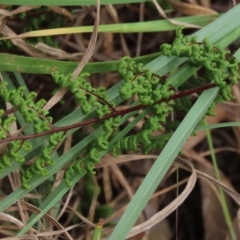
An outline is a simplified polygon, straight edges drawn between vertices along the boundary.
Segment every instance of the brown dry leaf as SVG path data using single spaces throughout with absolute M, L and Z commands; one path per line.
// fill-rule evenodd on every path
M 168 0 L 169 3 L 173 6 L 175 10 L 189 16 L 198 15 L 216 14 L 219 14 L 216 11 L 212 10 L 212 9 L 197 5 L 193 4 L 186 3 L 184 2 L 180 2 L 173 0 Z
M 208 116 L 206 117 L 208 124 L 216 124 L 226 119 L 227 117 L 227 111 L 222 107 L 218 105 L 217 105 L 213 111 L 215 115 L 214 117 Z M 185 144 L 183 148 L 183 151 L 186 152 L 191 150 L 192 149 L 204 139 L 205 139 L 206 135 L 206 131 L 198 131 L 197 134 L 197 136 L 191 136 Z

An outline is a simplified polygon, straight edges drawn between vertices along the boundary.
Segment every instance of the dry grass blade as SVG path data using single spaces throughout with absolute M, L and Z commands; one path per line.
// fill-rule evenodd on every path
M 14 217 L 8 214 L 4 213 L 0 213 L 0 219 L 1 221 L 14 223 L 16 225 L 20 228 L 23 228 L 25 225 L 26 224 L 22 222 L 18 219 L 17 219 Z
M 115 23 L 120 23 L 119 17 L 117 12 L 116 10 L 112 4 L 110 4 L 106 6 L 106 8 L 109 14 L 112 18 Z M 128 47 L 125 39 L 123 34 L 121 32 L 120 34 L 120 38 L 122 49 L 124 55 L 131 56 L 131 54 Z
M 20 230 L 21 229 L 25 227 L 24 226 L 27 224 L 24 221 L 22 222 L 18 219 L 14 217 L 9 214 L 9 215 L 4 213 L 0 213 L 0 219 L 4 221 L 2 222 L 8 222 L 8 223 L 10 222 L 18 226 Z M 29 235 L 32 236 L 32 239 L 37 240 L 37 238 L 32 231 L 31 229 Z M 8 226 L 5 225 L 5 223 L 1 228 L 3 232 L 5 230 L 5 226 L 7 230 Z M 11 234 L 10 230 L 8 234 L 7 232 L 6 235 Z M 18 207 L 20 204 L 21 203 L 18 203 Z M 10 226 L 9 231 L 11 228 Z
M 0 15 L 1 15 L 5 17 L 10 17 L 11 15 L 11 14 L 8 10 L 2 9 L 0 9 Z
M 110 171 L 109 167 L 105 167 L 104 169 L 103 167 L 103 190 L 105 199 L 108 204 L 111 201 L 113 194 L 111 187 L 110 172 Z
M 81 224 L 75 224 L 77 225 L 70 226 L 66 228 L 62 229 L 64 230 L 59 230 L 48 232 L 43 232 L 35 234 L 35 236 L 31 237 L 30 237 L 27 235 L 25 235 L 17 237 L 13 237 L 1 238 L 1 240 L 16 240 L 25 239 L 23 240 L 32 239 L 39 239 L 41 238 L 46 239 L 46 237 L 48 237 L 61 234 L 71 230 L 73 229 L 81 226 Z M 71 240 L 73 240 L 72 237 Z M 40 238 L 37 238 L 38 237 Z
M 123 163 L 131 161 L 149 159 L 156 159 L 157 157 L 157 155 L 135 155 L 137 154 L 122 155 L 118 156 L 118 158 L 117 159 L 112 156 L 108 154 L 101 159 L 101 162 L 95 165 L 96 168 L 100 168 L 113 165 L 114 164 L 116 164 Z
M 35 240 L 37 239 L 33 236 L 34 237 L 31 237 L 27 235 L 22 235 L 24 236 L 14 237 L 16 236 L 12 237 L 1 238 L 1 240 Z
M 59 230 L 48 232 L 42 232 L 35 235 L 35 236 L 40 237 L 47 237 L 57 235 L 64 233 L 66 233 L 68 231 L 81 226 L 83 225 L 79 224 L 75 224 L 77 225 L 70 226 L 66 228 L 62 229 L 64 230 Z M 70 238 L 68 238 L 72 240 L 74 239 Z
M 49 9 L 54 12 L 60 15 L 62 15 L 70 19 L 71 20 L 73 20 L 73 17 L 71 13 L 65 8 L 57 6 L 49 6 Z
M 240 235 L 240 209 L 239 207 L 237 214 L 238 227 L 238 231 Z
M 226 151 L 233 152 L 239 154 L 240 154 L 240 150 L 236 148 L 230 147 L 222 147 L 218 148 L 215 148 L 214 151 L 215 154 L 218 153 Z M 210 150 L 206 151 L 198 154 L 202 157 L 205 157 L 210 155 L 211 153 L 211 151 Z
M 237 4 L 236 1 L 237 0 L 232 0 L 233 7 L 234 6 Z
M 92 176 L 92 178 L 94 186 L 94 192 L 91 203 L 89 210 L 89 221 L 93 222 L 94 221 L 94 217 L 97 205 L 98 191 L 97 192 L 98 187 L 98 183 L 96 177 L 94 176 Z M 86 227 L 85 232 L 85 238 L 88 239 L 88 237 L 90 230 L 90 226 L 92 226 L 88 224 Z
M 68 232 L 65 231 L 63 226 L 58 222 L 53 217 L 48 214 L 45 214 L 44 217 L 58 229 L 63 230 L 64 236 L 65 234 L 66 239 L 72 239 Z M 28 203 L 24 201 L 19 201 L 23 209 L 26 210 L 30 211 L 36 214 L 39 214 L 41 211 L 42 210 L 38 208 L 33 205 Z M 16 211 L 19 211 L 18 207 L 17 206 Z M 22 229 L 25 225 L 22 227 L 19 228 Z M 32 237 L 31 239 L 36 239 Z
M 172 0 L 168 0 L 168 1 L 174 8 L 176 10 L 186 15 L 192 16 L 195 15 L 200 15 L 213 14 L 217 14 L 217 12 L 209 8 L 193 4 L 186 3 L 184 2 L 180 2 Z
M 80 219 L 86 224 L 87 224 L 92 227 L 95 227 L 96 225 L 81 214 L 80 214 L 78 210 L 76 210 L 73 208 L 68 206 L 68 209 L 72 210 L 70 211 L 72 212 Z M 79 206 L 79 203 L 78 204 Z
M 1 18 L 0 23 L 1 33 L 5 36 L 9 38 L 9 39 L 13 44 L 21 49 L 27 54 L 33 57 L 37 57 L 41 58 L 44 57 L 40 52 L 33 47 L 28 44 L 22 39 L 20 38 L 16 39 L 15 37 L 17 36 L 14 31 L 13 31 L 7 26 L 6 25 L 7 21 L 6 21 L 5 17 L 11 17 L 22 12 L 24 12 L 37 8 L 39 8 L 39 6 L 22 6 L 16 9 L 11 12 L 6 10 L 1 9 L 1 14 L 3 15 Z
M 93 178 L 94 189 L 95 189 L 92 200 L 89 210 L 89 219 L 92 223 L 93 222 L 95 211 L 97 206 L 98 190 L 97 192 L 98 187 L 98 183 L 96 178 L 95 176 L 91 177 Z
M 174 189 L 175 189 L 188 181 L 188 179 L 186 178 L 168 187 L 164 188 L 164 189 L 154 193 L 151 198 L 152 199 L 153 199 L 166 193 Z
M 4 10 L 5 9 L 0 9 L 0 14 L 4 16 L 1 17 L 1 19 L 6 16 L 11 17 L 17 14 L 24 12 L 26 12 L 33 9 L 39 8 L 41 6 L 20 6 L 20 7 L 12 11 Z
M 136 51 L 136 56 L 140 56 L 141 54 L 141 48 L 143 37 L 143 33 L 141 32 L 139 33 L 138 34 L 137 42 Z M 140 2 L 139 16 L 139 20 L 140 22 L 144 22 L 144 14 L 145 4 L 143 1 L 141 4 Z
M 140 233 L 149 229 L 165 218 L 176 209 L 178 208 L 191 192 L 195 185 L 197 179 L 197 175 L 193 166 L 190 162 L 186 162 L 186 163 L 190 169 L 191 169 L 192 173 L 188 180 L 187 184 L 185 188 L 181 194 L 166 207 L 158 213 L 145 222 L 133 228 L 132 229 L 127 237 L 127 239 Z
M 184 26 L 190 28 L 196 28 L 198 29 L 202 27 L 193 24 L 189 24 L 181 22 L 168 18 L 167 16 L 159 4 L 156 0 L 152 0 L 157 10 L 162 17 L 170 22 L 175 25 L 180 26 Z
M 123 156 L 119 156 L 119 159 L 115 159 L 108 156 L 108 157 L 103 158 L 101 163 L 97 165 L 99 169 L 100 168 L 104 166 L 108 166 L 114 164 L 143 159 L 150 158 L 154 158 L 154 159 L 158 156 L 154 155 L 132 155 L 125 157 L 127 156 L 121 155 Z M 240 205 L 240 195 L 235 191 L 223 184 L 207 174 L 204 173 L 195 169 L 195 173 L 200 177 L 206 180 L 206 179 L 210 181 L 216 185 L 222 187 L 225 192 L 239 205 Z M 192 171 L 191 167 L 189 167 L 189 162 L 183 159 L 178 157 L 178 158 L 174 163 L 174 165 L 176 165 L 179 167 L 189 171 Z M 146 230 L 150 228 L 148 224 L 145 225 L 146 221 L 144 224 L 138 225 L 146 227 L 145 231 Z M 134 232 L 134 236 L 140 232 L 145 230 L 143 228 L 143 230 L 139 230 L 139 232 Z M 156 225 L 156 220 L 153 220 L 153 224 L 151 226 L 155 223 Z M 125 210 L 126 205 L 123 210 L 122 208 L 121 211 Z M 151 219 L 146 222 L 150 221 Z
M 80 63 L 74 71 L 73 74 L 73 79 L 76 79 L 78 75 L 79 75 L 83 68 L 89 60 L 92 55 L 93 54 L 97 39 L 98 31 L 99 22 L 100 18 L 100 0 L 96 0 L 97 11 L 96 16 L 96 17 L 93 30 L 89 44 L 85 54 L 84 54 L 83 58 Z
M 64 201 L 64 205 L 60 212 L 56 218 L 56 220 L 59 220 L 66 211 L 67 208 L 73 194 L 73 188 L 71 188 L 67 196 L 67 198 L 65 202 Z
M 201 0 L 199 1 L 201 6 L 208 8 L 212 7 L 211 6 L 211 0 Z
M 119 168 L 116 164 L 113 164 L 111 167 L 112 170 L 114 174 L 122 186 L 126 191 L 130 200 L 132 199 L 133 195 L 134 195 L 131 187 L 128 182 Z
M 73 59 L 84 54 L 80 53 L 76 53 L 70 54 L 60 49 L 55 48 L 41 42 L 39 42 L 39 43 L 35 45 L 35 48 L 39 50 L 47 56 L 51 56 L 47 58 L 59 59 L 57 60 L 68 59 Z
M 216 185 L 222 188 L 240 207 L 240 194 L 239 194 L 235 191 L 228 187 L 212 177 L 207 174 L 195 169 L 196 172 L 198 176 L 204 179 L 206 179 L 210 181 Z M 180 157 L 178 157 L 174 163 L 174 165 L 178 165 L 177 166 L 186 170 L 191 171 L 191 170 L 188 165 L 185 164 L 188 162 L 188 161 Z
M 96 3 L 97 10 L 96 17 L 93 30 L 89 43 L 88 47 L 81 61 L 73 73 L 73 78 L 71 79 L 75 80 L 82 70 L 83 68 L 89 60 L 92 55 L 93 54 L 97 39 L 98 28 L 100 16 L 100 0 L 96 0 L 97 4 Z M 67 91 L 66 89 L 60 88 L 56 93 L 47 103 L 44 107 L 45 110 L 49 110 L 51 108 L 57 103 L 61 100 Z
M 14 31 L 11 30 L 8 26 L 4 26 L 2 30 L 2 34 L 9 37 L 10 41 L 16 46 L 23 50 L 24 52 L 30 56 L 34 57 L 43 58 L 44 56 L 40 53 L 33 47 L 27 44 L 23 39 L 19 38 L 11 39 L 11 37 L 13 37 L 17 36 Z M 0 26 L 2 23 L 3 22 L 0 22 Z M 20 72 L 20 69 L 19 70 Z

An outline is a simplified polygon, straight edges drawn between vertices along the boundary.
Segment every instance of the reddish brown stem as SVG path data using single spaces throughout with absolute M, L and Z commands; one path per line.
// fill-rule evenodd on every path
M 83 88 L 80 89 L 82 90 L 89 94 L 90 96 L 91 94 L 98 98 L 98 100 L 107 105 L 112 111 L 112 112 L 116 112 L 117 114 L 118 111 L 114 109 L 112 105 L 105 100 L 105 99 L 94 93 L 86 90 Z
M 11 136 L 6 139 L 4 139 L 0 140 L 0 143 L 13 141 L 16 140 L 25 140 L 34 138 L 51 134 L 55 132 L 63 131 L 67 131 L 71 129 L 88 125 L 94 123 L 102 121 L 113 117 L 126 115 L 127 114 L 147 107 L 150 105 L 146 105 L 140 104 L 139 105 L 123 110 L 119 111 L 115 111 L 110 114 L 106 115 L 100 119 L 95 118 L 78 123 L 67 126 L 59 127 L 53 127 L 55 128 L 41 133 L 36 134 L 32 134 L 24 136 Z M 209 89 L 216 87 L 216 83 L 212 83 L 207 85 L 179 92 L 175 92 L 175 94 L 167 99 L 162 99 L 154 103 L 153 105 L 156 104 L 179 98 L 186 96 Z

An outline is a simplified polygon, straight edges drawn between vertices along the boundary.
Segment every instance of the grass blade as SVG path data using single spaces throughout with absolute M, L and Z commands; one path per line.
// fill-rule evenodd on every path
M 96 4 L 96 0 L 68 0 L 67 2 L 64 0 L 53 1 L 45 0 L 31 1 L 33 0 L 1 0 L 1 4 L 14 5 L 21 5 L 38 6 L 42 5 L 49 6 L 70 6 L 89 5 L 94 5 Z M 101 5 L 112 4 L 117 4 L 134 3 L 147 2 L 152 0 L 149 0 L 106 0 L 101 0 Z
M 215 88 L 205 91 L 194 105 L 171 138 L 155 162 L 137 191 L 117 225 L 109 239 L 110 240 L 121 239 L 125 239 L 125 238 L 149 200 L 151 196 L 170 167 L 173 162 L 186 141 L 210 105 L 216 96 L 219 88 Z

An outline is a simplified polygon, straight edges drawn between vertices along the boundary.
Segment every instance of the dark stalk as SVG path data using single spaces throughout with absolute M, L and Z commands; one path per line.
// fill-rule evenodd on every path
M 63 131 L 67 131 L 74 128 L 85 126 L 90 124 L 99 122 L 113 117 L 126 115 L 126 114 L 142 109 L 144 109 L 151 105 L 147 105 L 139 104 L 139 105 L 124 110 L 116 111 L 115 109 L 109 114 L 101 118 L 102 119 L 94 118 L 78 123 L 67 126 L 59 127 L 54 127 L 53 129 L 43 132 L 36 134 L 32 134 L 24 136 L 11 136 L 5 139 L 0 140 L 0 144 L 6 142 L 8 142 L 16 140 L 25 140 L 43 136 L 51 134 L 55 132 Z M 216 86 L 215 82 L 211 84 L 207 84 L 207 85 L 179 92 L 176 91 L 175 94 L 167 99 L 162 99 L 154 103 L 153 105 L 175 99 L 190 95 L 194 93 L 202 92 L 202 91 L 216 87 Z

